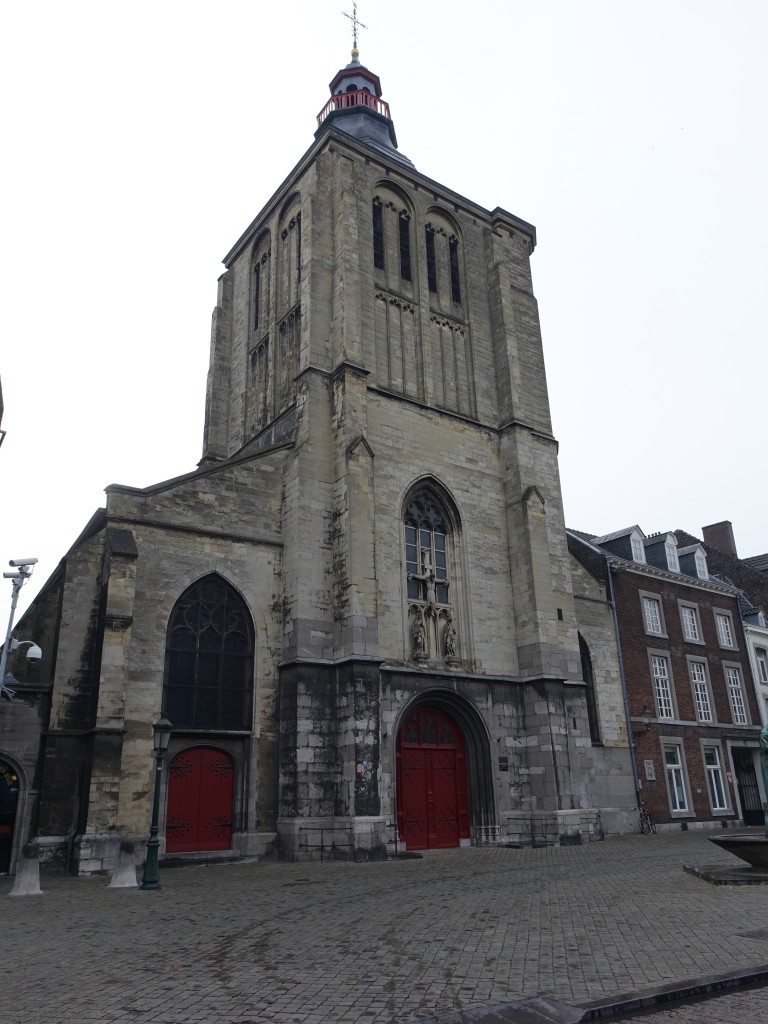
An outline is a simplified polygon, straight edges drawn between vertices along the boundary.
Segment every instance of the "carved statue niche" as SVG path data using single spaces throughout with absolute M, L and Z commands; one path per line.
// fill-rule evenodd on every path
M 447 617 L 443 635 L 443 641 L 444 655 L 446 659 L 456 658 L 456 629 L 452 617 Z
M 412 655 L 415 660 L 422 661 L 426 661 L 429 657 L 426 630 L 421 610 L 417 605 L 411 605 L 409 611 L 409 615 L 413 614 L 413 623 L 411 628 L 412 640 Z

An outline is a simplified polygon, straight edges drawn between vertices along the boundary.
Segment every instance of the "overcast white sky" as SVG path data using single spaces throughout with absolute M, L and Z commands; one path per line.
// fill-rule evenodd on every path
M 381 77 L 402 150 L 421 171 L 490 209 L 498 205 L 537 225 L 539 243 L 533 261 L 568 525 L 600 534 L 638 522 L 647 533 L 732 519 L 741 556 L 768 551 L 765 527 L 766 259 L 768 188 L 766 125 L 768 6 L 763 0 L 536 0 L 440 0 L 360 0 L 361 61 Z M 136 0 L 130 3 L 40 0 L 1 7 L 0 84 L 4 105 L 0 240 L 3 334 L 0 358 L 7 436 L 0 453 L 0 561 L 33 554 L 41 559 L 25 600 L 48 578 L 114 481 L 142 487 L 193 469 L 201 453 L 210 320 L 222 258 L 311 143 L 332 75 L 349 60 L 351 0 L 297 0 L 279 6 L 245 0 Z M 11 586 L 2 584 L 0 615 L 5 623 Z

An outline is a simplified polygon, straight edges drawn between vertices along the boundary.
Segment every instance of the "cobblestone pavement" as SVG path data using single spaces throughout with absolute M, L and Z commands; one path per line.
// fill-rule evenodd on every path
M 744 990 L 690 1002 L 669 1008 L 655 1010 L 630 1018 L 637 1024 L 738 1024 L 764 1024 L 768 1016 L 767 1004 L 768 992 L 766 988 Z
M 699 832 L 647 836 L 624 836 L 585 846 L 521 850 L 502 848 L 436 851 L 419 860 L 395 860 L 372 864 L 236 864 L 163 870 L 161 892 L 107 888 L 105 879 L 43 878 L 44 895 L 0 900 L 3 953 L 2 1021 L 6 1024 L 262 1024 L 393 1024 L 545 994 L 570 1004 L 768 964 L 768 886 L 714 886 L 682 871 L 682 863 L 728 862 Z M 0 897 L 11 888 L 8 878 L 0 880 Z

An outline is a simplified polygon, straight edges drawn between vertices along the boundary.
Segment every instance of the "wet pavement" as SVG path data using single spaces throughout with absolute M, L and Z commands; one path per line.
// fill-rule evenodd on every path
M 584 1006 L 721 975 L 768 968 L 768 886 L 715 886 L 683 871 L 684 863 L 731 862 L 700 833 L 693 832 L 615 837 L 591 845 L 530 849 L 489 848 L 436 851 L 417 859 L 369 863 L 286 864 L 270 862 L 163 869 L 160 892 L 108 888 L 104 878 L 42 877 L 43 896 L 2 899 L 3 977 L 2 1020 L 8 1024 L 262 1024 L 403 1024 L 416 1021 L 479 1020 L 506 1006 L 505 1020 L 537 1018 L 512 1015 L 512 1006 L 542 995 L 580 1015 Z M 0 898 L 10 890 L 11 879 L 0 879 Z M 677 1024 L 711 1018 L 677 1016 Z M 751 1021 L 746 1010 L 727 1020 Z

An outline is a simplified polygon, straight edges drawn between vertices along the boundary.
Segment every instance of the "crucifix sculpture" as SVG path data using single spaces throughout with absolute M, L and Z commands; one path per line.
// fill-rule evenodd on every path
M 436 614 L 436 584 L 447 584 L 447 578 L 438 578 L 432 563 L 432 555 L 429 548 L 421 548 L 421 555 L 422 573 L 408 572 L 408 580 L 415 580 L 421 582 L 424 587 L 427 613 L 432 615 Z

